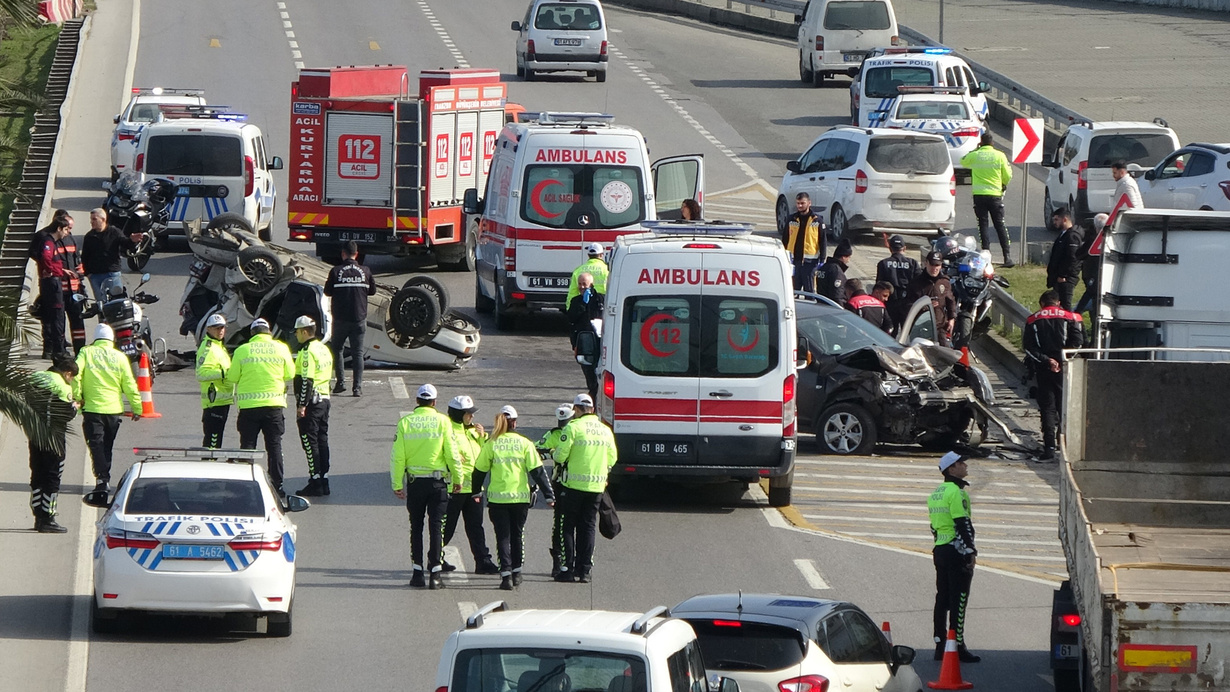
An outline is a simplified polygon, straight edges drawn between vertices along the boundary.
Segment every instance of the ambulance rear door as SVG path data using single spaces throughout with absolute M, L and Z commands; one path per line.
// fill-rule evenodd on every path
M 653 208 L 657 219 L 668 220 L 682 219 L 681 204 L 685 199 L 694 199 L 701 206 L 703 218 L 704 170 L 703 153 L 662 158 L 652 163 L 652 171 L 654 198 Z

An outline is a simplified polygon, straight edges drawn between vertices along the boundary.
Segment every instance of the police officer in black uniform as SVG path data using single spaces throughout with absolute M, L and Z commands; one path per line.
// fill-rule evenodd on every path
M 1055 459 L 1057 431 L 1059 422 L 1058 407 L 1062 397 L 1062 380 L 1063 350 L 1079 348 L 1085 343 L 1081 315 L 1064 309 L 1060 305 L 1060 294 L 1052 289 L 1043 293 L 1039 300 L 1041 308 L 1027 319 L 1023 340 L 1027 366 L 1033 370 L 1036 380 L 1035 397 L 1041 411 L 1043 436 L 1045 450 L 1038 460 L 1047 461 Z
M 333 331 L 330 346 L 333 353 L 336 383 L 332 393 L 337 394 L 344 392 L 343 346 L 349 340 L 352 358 L 352 392 L 354 397 L 360 397 L 364 364 L 364 339 L 368 306 L 368 297 L 376 292 L 376 285 L 371 270 L 357 262 L 358 246 L 354 241 L 348 241 L 342 248 L 342 263 L 332 268 L 325 283 L 324 294 L 331 297 L 331 313 L 333 320 Z
M 916 260 L 904 254 L 905 242 L 901 235 L 893 235 L 889 239 L 890 256 L 877 263 L 876 283 L 885 282 L 893 285 L 893 291 L 887 303 L 888 313 L 894 324 L 901 324 L 909 310 L 908 290 L 911 282 L 920 272 L 920 267 Z
M 848 299 L 845 285 L 847 280 L 845 272 L 848 268 L 852 253 L 852 243 L 844 237 L 836 247 L 833 254 L 819 270 L 816 277 L 817 293 L 831 299 L 844 307 Z

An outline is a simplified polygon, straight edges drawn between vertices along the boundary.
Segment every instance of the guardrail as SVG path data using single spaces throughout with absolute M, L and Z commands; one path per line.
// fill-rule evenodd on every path
M 990 310 L 992 325 L 1000 327 L 1000 331 L 1006 336 L 1014 331 L 1023 332 L 1027 320 L 1031 313 L 1026 307 L 1021 304 L 1011 295 L 996 284 L 992 284 L 991 291 L 994 301 Z
M 801 13 L 805 3 L 798 0 L 726 0 L 726 9 L 731 10 L 736 2 L 746 5 L 748 10 L 752 7 L 763 7 L 770 10 L 770 18 L 775 18 L 775 11 L 782 11 L 788 13 L 793 21 L 793 16 Z

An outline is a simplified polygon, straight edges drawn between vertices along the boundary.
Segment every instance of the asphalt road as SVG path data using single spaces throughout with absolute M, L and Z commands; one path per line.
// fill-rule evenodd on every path
M 567 350 L 563 320 L 546 316 L 525 322 L 515 334 L 500 334 L 486 318 L 480 355 L 460 372 L 370 371 L 362 398 L 338 397 L 333 409 L 334 494 L 298 516 L 300 560 L 294 636 L 288 641 L 225 631 L 198 620 L 153 619 L 118 637 L 68 639 L 72 578 L 78 507 L 64 511 L 74 534 L 38 556 L 45 568 L 17 570 L 56 615 L 39 627 L 0 626 L 0 643 L 20 638 L 46 672 L 25 674 L 50 690 L 85 662 L 84 688 L 101 692 L 142 686 L 170 690 L 291 689 L 429 689 L 443 638 L 472 607 L 503 597 L 494 578 L 454 574 L 444 592 L 410 591 L 406 514 L 387 486 L 387 458 L 395 421 L 413 403 L 398 394 L 428 380 L 438 385 L 442 401 L 462 393 L 473 395 L 487 421 L 504 402 L 518 406 L 526 432 L 535 436 L 551 424 L 552 410 L 584 385 Z M 531 513 L 527 583 L 507 598 L 513 607 L 565 607 L 643 610 L 705 592 L 740 590 L 809 594 L 853 600 L 879 620 L 891 620 L 896 642 L 929 649 L 933 575 L 924 532 L 911 523 L 927 517 L 919 496 L 932 481 L 933 457 L 910 451 L 837 465 L 807 451 L 801 457 L 800 491 L 827 502 L 803 518 L 819 529 L 845 532 L 843 540 L 789 527 L 756 489 L 667 485 L 641 489 L 621 506 L 625 531 L 616 541 L 600 541 L 594 584 L 566 586 L 548 582 L 547 511 Z M 771 219 L 771 195 L 786 161 L 847 112 L 846 88 L 803 89 L 794 78 L 788 43 L 609 7 L 613 56 L 609 80 L 604 86 L 563 76 L 529 84 L 512 80 L 511 97 L 530 109 L 605 110 L 646 133 L 653 156 L 705 153 L 712 207 L 745 220 Z M 513 71 L 511 21 L 524 13 L 522 0 L 490 0 L 477 12 L 469 2 L 364 3 L 166 0 L 142 3 L 133 84 L 203 87 L 211 100 L 248 112 L 265 130 L 271 154 L 286 155 L 288 86 L 298 61 L 311 65 L 387 63 L 435 68 L 465 63 Z M 82 219 L 100 201 L 112 115 L 123 105 L 131 0 L 102 0 L 83 56 L 54 201 Z M 985 661 L 964 671 L 982 689 L 1049 690 L 1045 655 L 1051 586 L 1035 576 L 982 569 L 975 582 L 967 639 Z M 154 398 L 163 418 L 124 424 L 117 449 L 143 445 L 193 445 L 200 439 L 197 390 L 189 372 L 159 375 Z M 1050 506 L 1047 471 L 988 461 L 987 473 L 973 472 L 975 512 L 1010 494 L 1039 501 L 1039 516 Z M 192 343 L 177 334 L 177 310 L 189 256 L 175 253 L 154 257 L 150 289 L 163 299 L 149 310 L 156 331 L 172 348 L 191 349 Z M 1005 553 L 1047 531 L 1044 515 L 996 532 Z M 469 274 L 438 273 L 461 310 L 471 310 L 473 278 Z M 289 489 L 300 486 L 307 469 L 292 435 L 285 440 Z M 386 276 L 436 270 L 428 265 L 373 257 L 372 266 Z M 19 499 L 21 472 L 6 462 L 4 492 Z M 84 474 L 79 446 L 67 470 L 70 485 L 82 483 Z M 900 506 L 870 516 L 852 503 L 886 501 Z M 22 444 L 11 435 L 4 441 L 5 459 L 20 458 Z M 30 613 L 17 607 L 19 595 L 0 602 L 2 613 Z M 797 565 L 810 560 L 821 580 L 806 578 Z M 916 665 L 923 679 L 935 679 L 931 660 Z M 1053 572 L 1056 562 L 1041 559 L 1031 573 Z M 1014 483 L 1025 491 L 996 490 L 994 483 Z M 274 239 L 285 239 L 284 221 L 278 221 Z M 23 550 L 41 550 L 21 535 Z M 1054 558 L 1053 543 L 1039 555 Z M 969 207 L 963 189 L 958 210 Z

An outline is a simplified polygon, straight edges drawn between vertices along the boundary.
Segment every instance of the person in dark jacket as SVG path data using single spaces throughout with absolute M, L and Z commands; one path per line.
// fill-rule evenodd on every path
M 891 333 L 893 324 L 888 314 L 886 305 L 879 299 L 869 294 L 864 290 L 863 283 L 858 279 L 848 279 L 845 284 L 845 291 L 848 297 L 846 309 L 858 315 L 887 333 Z
M 342 263 L 331 269 L 325 284 L 324 294 L 331 297 L 332 337 L 330 345 L 333 355 L 336 383 L 331 393 L 339 394 L 345 391 L 343 352 L 344 344 L 349 341 L 352 359 L 352 392 L 355 397 L 361 396 L 364 361 L 364 339 L 368 306 L 368 297 L 376 292 L 374 277 L 370 269 L 357 262 L 358 246 L 354 241 L 348 241 L 342 248 Z
M 135 250 L 137 243 L 143 238 L 143 234 L 135 233 L 131 236 L 125 236 L 121 230 L 114 226 L 108 225 L 106 211 L 101 208 L 95 208 L 90 213 L 90 230 L 84 236 L 81 247 L 81 259 L 96 300 L 106 300 L 108 285 L 122 281 L 121 272 L 121 252 Z
M 941 344 L 946 346 L 950 344 L 950 339 L 958 309 L 949 279 L 943 273 L 943 255 L 936 250 L 927 254 L 924 270 L 912 281 L 908 290 L 908 299 L 911 304 L 923 297 L 930 297 L 936 310 L 937 328 L 937 336 Z
M 1036 380 L 1035 397 L 1041 412 L 1044 451 L 1039 460 L 1051 460 L 1055 458 L 1057 432 L 1059 421 L 1058 407 L 1062 397 L 1062 365 L 1064 361 L 1063 350 L 1083 347 L 1084 339 L 1082 320 L 1081 316 L 1060 307 L 1058 291 L 1048 290 L 1042 294 L 1039 301 L 1041 308 L 1027 319 L 1023 340 L 1027 366 L 1034 372 Z
M 848 268 L 852 253 L 852 245 L 849 240 L 843 238 L 838 244 L 833 254 L 820 269 L 816 277 L 817 293 L 830 299 L 845 307 L 847 300 L 845 272 Z
M 593 355 L 583 356 L 578 351 L 578 341 L 584 339 L 593 339 L 596 344 L 599 337 L 592 320 L 601 319 L 603 303 L 603 295 L 595 290 L 593 276 L 588 273 L 582 273 L 577 278 L 577 287 L 579 294 L 573 298 L 567 308 L 567 314 L 572 326 L 570 340 L 576 357 L 583 371 L 590 396 L 596 398 L 598 382 L 596 375 L 597 355 L 598 351 L 595 347 Z
M 892 296 L 887 303 L 889 315 L 894 324 L 900 324 L 905 318 L 911 304 L 908 300 L 908 290 L 911 282 L 921 271 L 918 261 L 904 254 L 905 240 L 901 235 L 893 235 L 889 239 L 890 256 L 877 263 L 876 282 L 886 282 L 893 287 Z
M 36 264 L 39 282 L 39 293 L 35 315 L 41 321 L 43 342 L 42 358 L 50 359 L 66 350 L 64 288 L 69 285 L 71 270 L 64 267 L 57 251 L 57 243 L 68 232 L 62 219 L 53 219 L 51 224 L 37 231 L 31 239 L 29 254 Z
M 84 270 L 77 242 L 71 232 L 74 226 L 74 218 L 65 210 L 61 209 L 56 211 L 52 221 L 64 224 L 63 235 L 56 242 L 56 252 L 67 275 L 67 282 L 62 285 L 64 297 L 64 307 L 70 331 L 74 352 L 79 352 L 86 344 L 85 322 L 83 315 L 83 303 L 73 298 L 78 295 L 84 295 Z
M 1064 206 L 1054 212 L 1052 219 L 1053 225 L 1061 231 L 1053 243 L 1047 267 L 1047 287 L 1055 290 L 1058 295 L 1060 307 L 1068 311 L 1072 310 L 1074 292 L 1079 280 L 1082 264 L 1080 253 L 1083 241 L 1080 231 L 1074 226 L 1071 212 Z
M 1080 314 L 1094 309 L 1094 298 L 1099 293 L 1098 282 L 1100 271 L 1100 255 L 1093 255 L 1089 254 L 1093 243 L 1103 230 L 1110 215 L 1104 213 L 1098 213 L 1091 221 L 1088 227 L 1085 239 L 1080 251 L 1080 255 L 1082 262 L 1082 280 L 1086 290 L 1075 307 L 1074 312 Z

